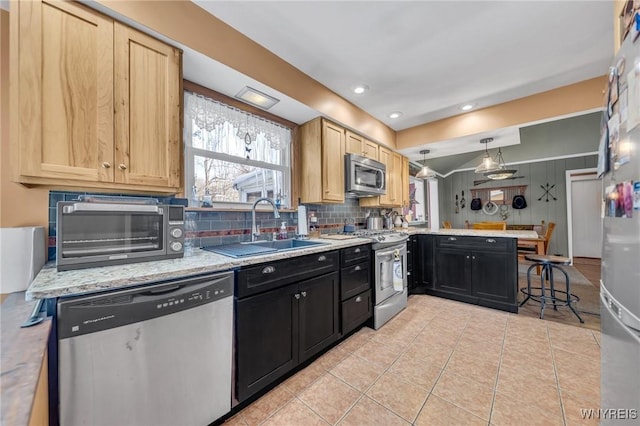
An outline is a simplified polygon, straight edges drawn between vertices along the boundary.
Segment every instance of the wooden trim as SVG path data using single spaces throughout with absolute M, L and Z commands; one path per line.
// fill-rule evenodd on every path
M 212 99 L 226 104 L 244 111 L 261 117 L 274 122 L 291 129 L 298 128 L 297 124 L 289 121 L 273 114 L 218 92 L 184 79 L 183 84 L 184 90 L 205 96 Z

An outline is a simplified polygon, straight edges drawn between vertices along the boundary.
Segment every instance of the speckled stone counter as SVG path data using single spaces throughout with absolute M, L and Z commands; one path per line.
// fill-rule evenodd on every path
M 28 318 L 35 303 L 25 301 L 24 292 L 18 292 L 8 296 L 1 306 L 1 332 L 2 340 L 0 352 L 1 363 L 0 374 L 2 378 L 0 420 L 1 425 L 28 425 L 41 367 L 45 353 L 51 325 L 50 317 L 41 323 L 27 328 L 20 328 L 21 324 Z
M 463 229 L 446 229 L 442 228 L 437 231 L 432 231 L 425 228 L 405 228 L 401 230 L 410 234 L 424 234 L 443 235 L 466 236 L 497 237 L 531 239 L 538 238 L 538 234 L 534 231 L 520 230 L 485 230 Z
M 40 272 L 26 291 L 27 300 L 82 294 L 137 285 L 152 282 L 213 272 L 220 272 L 244 266 L 322 252 L 356 245 L 369 243 L 370 240 L 358 238 L 343 240 L 335 240 L 321 239 L 314 240 L 325 244 L 317 246 L 242 258 L 234 258 L 198 249 L 194 249 L 183 258 L 85 269 L 57 272 L 54 262 L 47 264 Z

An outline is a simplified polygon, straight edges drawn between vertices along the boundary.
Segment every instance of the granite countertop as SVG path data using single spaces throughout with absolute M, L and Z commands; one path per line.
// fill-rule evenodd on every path
M 535 231 L 521 230 L 486 230 L 464 229 L 446 229 L 442 228 L 436 231 L 432 231 L 428 229 L 420 228 L 403 228 L 402 231 L 412 234 L 425 234 L 444 235 L 467 236 L 496 237 L 514 238 L 533 239 L 537 239 L 538 235 Z
M 51 324 L 51 318 L 46 318 L 42 323 L 26 328 L 19 327 L 29 316 L 35 302 L 26 302 L 24 292 L 11 293 L 2 304 L 1 332 L 2 340 L 0 352 L 1 363 L 0 374 L 2 378 L 0 420 L 1 425 L 28 425 L 41 367 L 46 350 Z
M 198 249 L 194 249 L 183 258 L 101 267 L 59 272 L 55 269 L 55 262 L 48 263 L 39 273 L 26 291 L 26 300 L 49 298 L 90 293 L 112 289 L 117 289 L 151 282 L 215 272 L 230 270 L 244 266 L 333 250 L 351 246 L 370 243 L 370 239 L 352 238 L 343 240 L 315 239 L 311 241 L 326 243 L 318 246 L 242 258 L 234 258 Z

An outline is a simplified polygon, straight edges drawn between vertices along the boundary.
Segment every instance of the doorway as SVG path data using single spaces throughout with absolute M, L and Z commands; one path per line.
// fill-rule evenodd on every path
M 583 170 L 573 170 L 567 171 L 567 192 L 568 248 L 570 258 L 580 257 L 601 259 L 602 235 L 602 219 L 601 215 L 602 205 L 602 182 L 597 177 L 595 169 L 587 169 Z

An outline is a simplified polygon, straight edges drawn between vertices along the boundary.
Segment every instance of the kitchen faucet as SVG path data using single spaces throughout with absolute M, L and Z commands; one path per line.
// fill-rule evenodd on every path
M 280 216 L 279 212 L 273 200 L 269 198 L 264 197 L 257 199 L 254 203 L 252 207 L 252 225 L 251 242 L 255 241 L 260 234 L 260 232 L 256 225 L 256 205 L 262 201 L 265 201 L 271 204 L 273 208 L 274 216 L 275 219 L 278 219 Z

